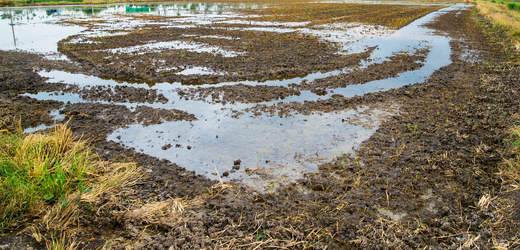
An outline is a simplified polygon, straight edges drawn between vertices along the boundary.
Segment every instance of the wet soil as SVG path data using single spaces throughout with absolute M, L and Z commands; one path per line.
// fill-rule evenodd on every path
M 156 24 L 144 25 L 134 30 L 111 30 L 110 33 L 116 34 L 120 31 L 124 34 L 96 37 L 72 36 L 59 42 L 58 50 L 83 68 L 99 76 L 137 81 L 166 82 L 180 82 L 184 84 L 196 84 L 251 80 L 265 80 L 296 77 L 322 71 L 322 72 L 354 66 L 371 54 L 369 52 L 343 55 L 338 44 L 321 40 L 314 36 L 303 34 L 297 31 L 282 33 L 254 30 L 254 28 L 266 29 L 266 27 L 253 24 L 229 23 L 214 23 L 202 25 L 195 25 L 187 21 L 182 27 L 162 27 Z M 280 21 L 287 22 L 302 21 L 312 21 L 304 26 L 319 29 L 319 25 L 342 22 L 360 22 L 376 25 L 373 29 L 399 28 L 443 6 L 395 6 L 371 4 L 367 5 L 353 4 L 288 4 L 257 10 L 243 10 L 245 14 L 254 15 L 259 17 L 243 19 L 247 21 Z M 210 69 L 214 74 L 194 74 L 186 75 L 181 72 L 198 67 Z M 155 22 L 167 22 L 178 17 L 143 16 L 139 18 Z M 69 23 L 92 29 L 93 22 L 74 21 Z M 160 48 L 172 41 L 182 41 L 171 49 Z M 148 44 L 161 44 L 157 49 L 135 48 Z M 191 51 L 189 46 L 205 46 L 202 53 Z M 113 51 L 112 49 L 132 47 L 136 50 L 124 50 Z M 238 28 L 248 27 L 245 31 Z M 362 32 L 371 33 L 370 29 Z M 368 17 L 377 17 L 372 20 Z
M 145 103 L 167 103 L 169 100 L 161 93 L 157 94 L 157 90 L 124 86 L 116 86 L 112 88 L 104 86 L 86 87 L 81 88 L 77 86 L 68 86 L 60 89 L 61 92 L 66 93 L 74 93 L 79 94 L 82 100 L 91 101 L 99 101 L 114 102 Z
M 73 36 L 59 43 L 59 50 L 73 60 L 81 63 L 83 67 L 99 71 L 100 76 L 115 77 L 121 79 L 161 82 L 179 82 L 187 84 L 195 84 L 258 79 L 271 79 L 300 76 L 313 72 L 328 71 L 354 65 L 369 54 L 365 53 L 346 56 L 336 53 L 340 51 L 337 45 L 321 41 L 315 37 L 294 32 L 286 33 L 235 30 L 231 29 L 215 29 L 202 27 L 192 28 L 156 28 L 143 33 L 140 29 L 129 34 L 106 37 L 86 38 L 80 41 L 76 42 L 77 37 Z M 115 48 L 138 46 L 151 43 L 169 42 L 173 40 L 183 41 L 187 44 L 205 44 L 237 53 L 246 53 L 242 55 L 230 55 L 207 52 L 197 53 L 186 49 L 160 50 L 142 50 L 130 53 L 113 53 L 107 50 Z M 179 73 L 194 67 L 207 67 L 218 74 L 208 75 L 201 74 L 185 75 Z M 226 39 L 204 38 L 206 36 L 217 36 L 232 38 Z
M 361 69 L 354 69 L 350 72 L 328 77 L 317 79 L 311 82 L 304 80 L 298 83 L 290 83 L 288 87 L 280 86 L 271 86 L 261 85 L 249 86 L 240 83 L 232 86 L 205 87 L 201 87 L 178 91 L 179 96 L 187 100 L 200 100 L 212 103 L 233 103 L 237 102 L 244 103 L 257 103 L 276 100 L 281 100 L 289 96 L 300 95 L 302 90 L 309 90 L 318 95 L 324 95 L 328 93 L 327 88 L 331 89 L 345 87 L 349 85 L 360 84 L 372 81 L 394 77 L 404 72 L 418 69 L 424 65 L 420 62 L 424 62 L 426 50 L 417 51 L 414 55 L 402 54 L 397 54 L 388 58 L 389 61 L 376 64 L 372 64 L 365 68 Z
M 73 236 L 87 249 L 96 249 L 106 243 L 117 249 L 132 247 L 139 249 L 266 249 L 274 248 L 317 249 L 357 248 L 368 249 L 450 249 L 469 248 L 490 249 L 495 245 L 517 248 L 513 241 L 518 235 L 518 194 L 503 192 L 514 189 L 514 185 L 501 172 L 504 159 L 511 158 L 508 129 L 520 122 L 518 98 L 520 65 L 516 60 L 518 56 L 507 44 L 494 42 L 499 33 L 487 33 L 487 23 L 469 10 L 443 14 L 428 26 L 452 37 L 452 63 L 438 70 L 423 83 L 349 98 L 337 94 L 325 100 L 283 103 L 271 106 L 257 105 L 254 109 L 261 112 L 284 115 L 330 112 L 363 106 L 400 106 L 400 113 L 383 122 L 375 134 L 361 145 L 356 155 L 342 155 L 320 166 L 318 173 L 308 173 L 296 182 L 261 192 L 236 182 L 221 183 L 213 181 L 166 160 L 161 160 L 105 140 L 106 136 L 116 128 L 135 123 L 154 124 L 166 121 L 197 119 L 187 112 L 139 106 L 133 110 L 121 105 L 84 103 L 70 104 L 35 100 L 18 94 L 48 88 L 32 69 L 45 63 L 35 61 L 33 55 L 15 52 L 0 52 L 1 61 L 0 92 L 4 123 L 7 128 L 14 129 L 14 122 L 21 115 L 23 128 L 48 121 L 49 110 L 65 107 L 61 110 L 73 131 L 90 140 L 95 152 L 106 160 L 133 160 L 147 171 L 146 179 L 134 187 L 134 192 L 107 197 L 93 209 L 85 209 L 80 232 Z M 280 98 L 298 93 L 291 90 L 324 89 L 378 79 L 379 74 L 390 76 L 419 66 L 421 58 L 396 55 L 391 61 L 321 81 L 296 85 L 291 88 L 237 85 L 201 90 L 202 95 L 216 95 L 213 100 L 227 100 L 219 92 L 236 94 L 234 101 L 246 102 Z M 158 76 L 144 70 L 126 70 L 124 65 L 114 66 L 99 64 L 106 52 L 85 52 L 86 44 L 78 44 L 80 51 L 61 43 L 62 51 L 79 62 L 85 68 L 104 75 L 145 78 Z M 118 93 L 108 93 L 102 88 L 75 89 L 64 84 L 62 88 L 99 100 L 136 98 L 140 103 L 169 101 L 153 92 L 144 92 L 135 88 L 120 88 Z M 128 212 L 147 204 L 180 199 L 185 207 L 184 213 L 150 218 L 134 217 Z M 331 48 L 322 55 L 326 60 L 338 59 L 342 67 L 352 65 L 350 61 L 334 54 L 333 46 L 296 34 L 289 35 L 308 42 L 303 51 L 315 45 Z M 316 63 L 318 59 L 298 57 L 294 69 L 302 65 L 304 72 L 312 72 L 324 67 L 330 70 L 336 67 Z M 111 43 L 126 42 L 121 36 L 94 45 L 104 49 Z M 479 61 L 467 60 L 467 51 L 477 51 Z M 484 195 L 498 197 L 485 205 L 478 205 Z M 254 76 L 272 77 L 267 68 L 261 68 Z M 284 70 L 282 75 L 299 75 L 299 70 Z M 246 61 L 232 68 L 249 67 L 254 60 Z M 15 240 L 15 230 L 0 240 Z M 225 58 L 221 57 L 212 64 L 225 66 Z M 273 65 L 281 62 L 266 56 L 264 60 Z M 222 77 L 245 79 L 249 77 L 229 74 Z M 150 41 L 136 36 L 128 42 Z M 135 60 L 121 55 L 122 63 Z M 157 32 L 143 35 L 159 39 Z M 186 52 L 185 57 L 196 57 Z M 242 90 L 248 95 L 238 95 Z
M 320 25 L 335 22 L 341 22 L 354 23 L 358 22 L 395 28 L 400 28 L 405 26 L 411 22 L 435 10 L 442 8 L 442 6 L 398 5 L 373 4 L 367 5 L 363 5 L 348 3 L 329 3 L 299 4 L 296 3 L 292 4 L 285 4 L 281 5 L 276 8 L 271 8 L 247 10 L 243 10 L 244 13 L 254 16 L 246 18 L 246 20 L 257 21 L 298 22 L 309 22 L 306 26 Z
M 288 86 L 301 90 L 314 90 L 317 88 L 327 89 L 328 88 L 342 88 L 350 85 L 366 83 L 372 81 L 394 77 L 395 77 L 401 73 L 418 69 L 424 65 L 423 63 L 429 50 L 426 49 L 416 51 L 413 55 L 403 53 L 396 54 L 388 58 L 388 61 L 376 64 L 372 64 L 365 68 L 361 69 L 355 69 L 351 72 L 335 76 L 318 79 L 312 82 L 304 81 L 298 84 L 294 83 Z
M 51 111 L 59 108 L 64 104 L 56 101 L 41 101 L 26 97 L 20 96 L 19 93 L 34 92 L 45 87 L 42 78 L 38 74 L 34 72 L 29 62 L 39 57 L 15 52 L 5 52 L 1 52 L 0 79 L 1 84 L 0 89 L 0 125 L 11 130 L 16 130 L 20 124 L 23 128 L 36 126 L 40 124 L 44 124 L 49 125 L 53 123 L 50 114 Z

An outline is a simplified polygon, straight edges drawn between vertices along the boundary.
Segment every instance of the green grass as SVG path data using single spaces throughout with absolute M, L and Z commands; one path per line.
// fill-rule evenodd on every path
M 520 3 L 514 2 L 509 2 L 507 3 L 508 9 L 513 10 L 518 10 L 516 11 L 520 10 Z
M 71 131 L 65 125 L 55 126 L 55 131 L 49 135 L 31 134 L 26 136 L 3 133 L 0 136 L 0 233 L 7 228 L 15 226 L 32 216 L 36 216 L 44 212 L 43 208 L 45 204 L 52 204 L 57 202 L 68 195 L 78 191 L 84 191 L 88 183 L 86 177 L 91 169 L 91 162 L 92 157 L 84 142 L 75 142 Z

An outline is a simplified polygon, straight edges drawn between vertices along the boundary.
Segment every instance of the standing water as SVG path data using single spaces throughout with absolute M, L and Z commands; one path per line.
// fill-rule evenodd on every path
M 43 54 L 52 60 L 69 60 L 57 51 L 57 43 L 72 36 L 77 40 L 87 41 L 90 37 L 105 37 L 125 34 L 129 30 L 148 25 L 182 28 L 205 26 L 221 29 L 223 24 L 250 24 L 234 29 L 280 33 L 300 32 L 340 45 L 342 54 L 361 53 L 375 47 L 368 58 L 355 67 L 362 68 L 386 61 L 396 53 L 410 53 L 422 49 L 428 49 L 427 56 L 419 69 L 402 73 L 395 77 L 335 89 L 324 96 L 319 96 L 310 91 L 301 91 L 300 95 L 293 95 L 281 100 L 252 103 L 237 103 L 229 104 L 215 103 L 210 97 L 204 100 L 185 100 L 178 95 L 179 91 L 189 91 L 195 87 L 175 82 L 156 82 L 152 84 L 139 84 L 118 80 L 112 80 L 61 71 L 39 72 L 43 76 L 49 78 L 48 84 L 60 82 L 81 87 L 92 86 L 103 86 L 111 88 L 122 86 L 154 89 L 167 98 L 168 102 L 142 103 L 95 101 L 101 103 L 125 106 L 133 110 L 136 106 L 141 105 L 157 108 L 182 110 L 195 115 L 198 120 L 166 122 L 155 125 L 134 124 L 119 128 L 106 139 L 158 158 L 165 159 L 213 179 L 238 179 L 249 185 L 260 187 L 275 183 L 291 181 L 301 177 L 304 172 L 316 172 L 319 165 L 345 153 L 354 155 L 357 146 L 372 135 L 385 118 L 398 112 L 397 106 L 383 108 L 365 107 L 332 113 L 316 112 L 310 115 L 296 114 L 286 117 L 253 114 L 249 108 L 259 104 L 270 106 L 281 103 L 313 101 L 330 98 L 334 93 L 348 97 L 386 90 L 424 81 L 436 70 L 450 63 L 450 39 L 422 26 L 443 13 L 468 7 L 460 4 L 453 5 L 427 15 L 398 30 L 382 29 L 369 34 L 365 30 L 374 30 L 374 26 L 360 24 L 349 26 L 334 24 L 311 26 L 304 22 L 245 21 L 238 10 L 269 8 L 265 5 L 167 4 L 139 6 L 121 5 L 78 7 L 28 8 L 1 9 L 0 31 L 5 35 L 0 38 L 0 48 L 4 50 L 20 50 Z M 132 54 L 145 53 L 150 50 L 165 51 L 175 49 L 193 53 L 210 53 L 224 57 L 240 57 L 245 53 L 207 44 L 182 41 L 170 41 L 118 47 L 106 51 L 115 54 Z M 288 87 L 293 84 L 349 73 L 353 68 L 324 72 L 316 72 L 290 79 L 225 81 L 198 86 L 202 88 L 242 84 L 248 86 L 279 86 Z M 57 100 L 67 103 L 90 102 L 73 93 L 41 93 L 25 95 L 42 100 Z M 185 69 L 174 69 L 183 75 L 197 74 L 219 76 L 225 73 L 206 67 L 192 67 Z M 151 15 L 182 18 L 162 19 L 158 20 L 138 18 L 143 15 Z M 208 39 L 234 40 L 230 37 L 207 35 Z M 79 21 L 92 22 L 88 29 L 74 23 Z M 234 162 L 240 159 L 240 168 L 233 168 Z M 157 67 L 157 71 L 173 69 Z

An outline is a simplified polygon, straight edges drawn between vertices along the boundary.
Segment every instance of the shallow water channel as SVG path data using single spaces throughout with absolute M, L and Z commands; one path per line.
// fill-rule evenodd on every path
M 147 126 L 135 124 L 119 128 L 106 139 L 155 157 L 167 159 L 185 168 L 215 179 L 240 179 L 246 184 L 258 187 L 268 187 L 275 183 L 296 180 L 305 172 L 316 172 L 319 165 L 345 153 L 354 155 L 358 145 L 374 133 L 382 120 L 398 112 L 398 106 L 384 107 L 364 107 L 332 113 L 297 114 L 287 117 L 263 115 L 257 116 L 245 110 L 259 103 L 213 104 L 210 99 L 197 101 L 181 99 L 176 91 L 195 87 L 178 83 L 139 84 L 59 71 L 41 72 L 41 75 L 49 78 L 49 84 L 60 82 L 82 87 L 98 85 L 112 87 L 123 85 L 134 87 L 156 89 L 168 99 L 168 103 L 110 103 L 117 105 L 124 105 L 133 109 L 138 105 L 142 105 L 159 108 L 183 110 L 195 115 L 198 120 L 169 122 Z M 158 21 L 154 24 L 170 27 L 185 27 L 215 23 L 238 23 L 243 22 L 234 10 L 242 8 L 267 8 L 267 5 L 242 4 L 165 4 L 161 5 L 123 5 L 1 9 L 0 31 L 4 34 L 0 39 L 0 50 L 21 50 L 44 54 L 51 60 L 69 60 L 56 50 L 58 41 L 77 34 L 87 37 L 113 35 L 110 31 L 134 28 L 144 24 L 142 19 L 136 18 L 140 15 L 181 16 L 185 18 L 168 22 Z M 419 49 L 430 49 L 423 66 L 419 70 L 405 72 L 396 77 L 336 89 L 321 97 L 309 91 L 302 91 L 300 95 L 258 104 L 275 105 L 280 102 L 302 102 L 328 98 L 335 93 L 348 97 L 386 90 L 424 81 L 436 70 L 451 63 L 449 39 L 422 26 L 444 12 L 468 7 L 459 3 L 429 14 L 398 30 L 382 29 L 360 24 L 350 25 L 333 24 L 315 29 L 295 23 L 257 22 L 254 27 L 242 29 L 261 30 L 271 32 L 300 32 L 343 45 L 341 53 L 348 54 L 366 51 L 370 47 L 375 47 L 369 58 L 355 67 L 364 67 L 385 61 L 395 53 L 412 53 Z M 172 41 L 168 42 L 112 49 L 114 53 L 137 53 L 151 49 L 164 50 L 181 48 L 188 51 L 218 53 L 224 56 L 240 56 L 241 53 L 201 44 Z M 259 81 L 224 82 L 197 86 L 202 87 L 242 84 L 249 85 L 283 86 L 348 73 L 352 68 L 327 72 L 315 73 L 296 78 Z M 50 99 L 73 103 L 84 102 L 79 95 L 67 93 L 56 95 L 52 93 L 42 92 L 26 95 L 43 100 Z M 208 68 L 194 67 L 183 70 L 179 74 L 223 74 Z M 119 20 L 116 22 L 99 22 L 88 29 L 84 27 L 66 23 L 71 20 L 80 21 L 105 20 Z M 234 162 L 241 159 L 240 169 L 232 169 Z M 233 110 L 243 112 L 241 116 L 234 116 Z M 219 40 L 227 37 L 214 37 Z

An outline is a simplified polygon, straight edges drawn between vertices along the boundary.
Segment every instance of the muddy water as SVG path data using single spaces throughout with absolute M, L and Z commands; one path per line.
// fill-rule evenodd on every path
M 274 183 L 290 181 L 300 177 L 302 173 L 317 171 L 318 164 L 328 161 L 345 153 L 355 155 L 356 145 L 369 138 L 383 119 L 398 112 L 398 106 L 380 108 L 366 107 L 334 113 L 297 114 L 290 117 L 255 115 L 244 111 L 253 104 L 211 104 L 211 100 L 203 101 L 190 101 L 179 98 L 176 91 L 192 87 L 176 83 L 138 84 L 58 71 L 40 72 L 42 76 L 49 77 L 49 84 L 60 82 L 86 87 L 99 85 L 111 87 L 125 85 L 134 87 L 156 89 L 168 99 L 168 103 L 110 103 L 117 105 L 125 105 L 133 110 L 138 104 L 159 108 L 184 110 L 197 116 L 197 121 L 178 121 L 146 126 L 134 124 L 118 129 L 106 138 L 138 151 L 174 162 L 181 166 L 214 179 L 239 179 L 247 184 L 258 187 L 269 187 Z M 178 27 L 224 22 L 239 22 L 232 8 L 264 8 L 258 5 L 230 5 L 179 4 L 148 7 L 136 6 L 117 6 L 54 10 L 50 9 L 20 9 L 3 11 L 0 29 L 4 34 L 12 34 L 11 38 L 4 36 L 0 40 L 0 48 L 5 50 L 16 49 L 28 50 L 63 58 L 56 52 L 56 42 L 72 35 L 100 36 L 107 35 L 107 31 L 142 25 L 143 20 L 133 19 L 131 15 L 113 15 L 140 12 L 156 15 L 179 16 L 184 18 L 159 25 Z M 454 5 L 423 17 L 397 31 L 377 28 L 375 33 L 363 32 L 375 28 L 363 25 L 345 26 L 330 25 L 330 29 L 299 28 L 297 23 L 274 23 L 264 22 L 254 24 L 265 26 L 245 29 L 260 29 L 271 32 L 292 32 L 296 30 L 319 37 L 324 40 L 339 43 L 343 46 L 342 53 L 357 53 L 376 46 L 369 59 L 356 66 L 361 68 L 385 61 L 395 53 L 412 53 L 419 49 L 430 49 L 423 67 L 417 70 L 403 73 L 396 77 L 335 89 L 327 95 L 319 96 L 309 91 L 302 91 L 300 95 L 261 104 L 274 105 L 279 102 L 299 102 L 326 99 L 333 94 L 340 94 L 347 97 L 394 88 L 423 81 L 436 70 L 450 63 L 449 39 L 421 26 L 443 12 L 467 7 L 463 5 Z M 265 81 L 222 82 L 216 85 L 234 85 L 238 83 L 249 85 L 283 86 L 348 73 L 352 68 L 318 73 L 296 78 Z M 114 49 L 114 53 L 137 52 L 141 50 L 183 46 L 183 48 L 195 52 L 212 52 L 226 56 L 240 56 L 238 52 L 223 50 L 200 44 L 173 43 Z M 78 94 L 41 92 L 27 95 L 39 99 L 49 99 L 73 103 L 84 102 Z M 99 21 L 98 27 L 88 30 L 78 26 L 56 24 L 71 19 L 79 20 L 105 20 L 118 19 L 126 21 L 109 25 Z M 220 74 L 208 68 L 188 68 L 178 74 Z M 43 31 L 51 26 L 55 35 Z M 241 164 L 234 165 L 239 159 Z M 42 32 L 32 32 L 36 29 Z

